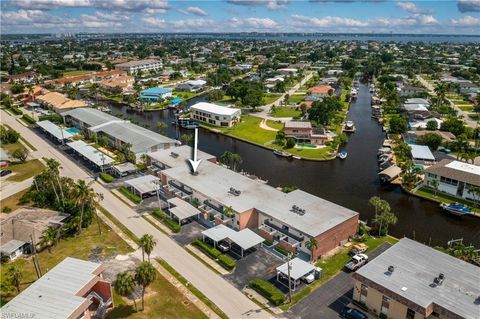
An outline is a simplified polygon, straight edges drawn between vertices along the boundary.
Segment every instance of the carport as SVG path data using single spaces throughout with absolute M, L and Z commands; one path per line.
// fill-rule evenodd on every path
M 113 166 L 113 169 L 114 173 L 120 177 L 126 176 L 130 173 L 136 172 L 137 168 L 134 164 L 129 162 L 124 162 L 126 163 L 123 163 Z
M 69 147 L 89 161 L 98 167 L 103 170 L 108 166 L 115 162 L 112 158 L 99 151 L 93 147 L 80 140 L 72 142 L 66 144 L 69 146 Z
M 288 279 L 289 275 L 293 283 L 294 292 L 301 278 L 309 274 L 315 270 L 315 266 L 299 258 L 294 258 L 288 262 L 283 264 L 276 268 L 277 272 L 277 281 L 282 284 L 284 284 L 279 279 L 280 275 Z M 290 271 L 289 269 L 290 266 Z
M 60 142 L 64 142 L 64 141 L 69 139 L 74 135 L 57 125 L 48 120 L 44 120 L 46 121 L 41 121 L 37 122 L 37 124 L 42 130 L 55 138 Z
M 172 198 L 167 200 L 167 201 L 169 205 L 169 212 L 177 217 L 179 224 L 184 220 L 192 217 L 197 215 L 201 213 L 202 212 L 189 203 L 179 198 L 175 197 Z
M 137 178 L 132 179 L 125 181 L 125 185 L 129 190 L 138 195 L 142 198 L 146 194 L 152 195 L 158 191 L 160 181 L 157 177 L 150 175 L 145 175 Z
M 202 232 L 204 241 L 206 236 L 211 239 L 214 243 L 214 247 L 216 247 L 217 243 L 223 240 L 228 239 L 230 243 L 230 248 L 232 243 L 233 243 L 239 246 L 241 251 L 240 254 L 243 259 L 244 255 L 244 252 L 260 244 L 265 240 L 263 238 L 247 228 L 240 231 L 236 231 L 222 224 L 206 230 Z

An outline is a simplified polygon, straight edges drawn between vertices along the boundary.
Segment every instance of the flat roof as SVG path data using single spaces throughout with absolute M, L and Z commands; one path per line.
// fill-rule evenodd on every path
M 156 177 L 152 175 L 145 175 L 139 177 L 128 180 L 124 182 L 125 184 L 130 186 L 134 188 L 142 194 L 147 193 L 149 193 L 157 190 L 159 186 L 158 187 L 157 182 L 159 182 L 159 178 Z
M 435 161 L 435 158 L 428 146 L 424 145 L 420 145 L 410 144 L 411 150 L 411 154 L 413 159 L 426 160 Z
M 68 139 L 72 137 L 74 135 L 69 132 L 55 124 L 48 120 L 44 120 L 46 121 L 41 121 L 37 122 L 38 127 L 39 126 L 44 130 L 52 135 L 59 140 Z
M 152 59 L 144 59 L 142 60 L 136 60 L 130 61 L 123 63 L 115 64 L 115 67 L 119 66 L 120 67 L 132 67 L 142 65 L 158 63 L 162 63 L 161 62 L 160 60 Z
M 10 314 L 13 313 L 19 314 L 24 313 L 36 318 L 68 318 L 77 310 L 86 303 L 86 307 L 92 302 L 87 299 L 76 295 L 81 290 L 95 279 L 102 268 L 101 264 L 91 262 L 68 257 L 23 291 L 8 303 L 0 309 L 0 313 Z
M 131 172 L 132 171 L 136 171 L 137 169 L 136 165 L 130 162 L 126 162 L 114 166 L 113 168 L 117 171 L 121 173 Z
M 250 229 L 246 228 L 240 231 L 236 231 L 222 224 L 220 224 L 212 228 L 202 231 L 203 235 L 217 242 L 228 238 L 230 240 L 239 246 L 244 250 L 247 250 L 263 242 L 265 239 L 258 235 Z
M 169 203 L 175 206 L 169 208 L 170 212 L 174 214 L 179 220 L 183 220 L 199 214 L 202 212 L 189 203 L 179 198 L 175 197 L 168 199 L 168 203 Z
M 425 169 L 425 172 L 430 173 L 465 182 L 472 185 L 480 186 L 480 168 L 479 166 L 453 160 L 449 159 L 444 159 L 439 162 Z
M 98 166 L 107 165 L 113 163 L 114 161 L 112 158 L 99 151 L 93 147 L 87 144 L 83 140 L 74 141 L 66 144 L 76 151 L 93 163 Z
M 205 102 L 200 102 L 191 106 L 190 109 L 192 109 L 205 112 L 213 113 L 221 115 L 233 115 L 240 111 L 241 113 L 241 110 L 237 108 L 231 108 L 214 104 Z
M 284 126 L 286 128 L 312 128 L 312 126 L 310 122 L 308 121 L 287 121 Z
M 0 247 L 0 252 L 8 254 L 8 255 L 12 253 L 20 248 L 24 245 L 27 244 L 23 241 L 18 240 L 12 239 L 14 240 L 11 240 L 1 246 Z
M 251 179 L 245 176 L 223 167 L 207 161 L 202 161 L 197 171 L 198 175 L 192 175 L 190 168 L 186 163 L 172 168 L 163 170 L 162 174 L 187 186 L 215 201 L 227 207 L 231 207 L 237 212 L 241 213 L 254 208 L 269 216 L 289 225 L 297 230 L 314 237 L 358 215 L 358 213 L 351 210 L 300 190 L 296 190 L 287 194 L 270 186 Z M 293 209 L 293 204 L 305 210 L 302 215 Z M 230 192 L 231 187 L 241 192 L 238 197 Z
M 120 120 L 120 119 L 112 115 L 100 111 L 96 109 L 90 108 L 80 108 L 78 109 L 70 110 L 62 113 L 61 115 L 65 117 L 68 115 L 75 118 L 80 121 L 90 126 L 95 126 L 111 121 L 116 121 Z
M 217 242 L 223 240 L 227 238 L 235 232 L 234 230 L 222 224 L 220 224 L 216 226 L 202 231 L 202 235 L 203 235 Z
M 480 305 L 478 301 L 480 294 L 480 268 L 432 248 L 407 238 L 403 238 L 396 244 L 358 270 L 356 274 L 369 280 L 410 301 L 424 308 L 428 307 L 433 303 L 438 305 L 464 318 L 477 318 L 480 311 Z M 441 273 L 446 277 L 441 285 L 435 285 L 433 279 Z M 389 265 L 394 267 L 393 273 L 388 272 Z
M 315 266 L 297 257 L 291 260 L 290 261 L 290 276 L 293 280 L 297 280 L 310 273 L 315 270 Z M 281 265 L 276 268 L 277 272 L 281 273 L 287 276 L 288 276 L 288 262 Z
M 148 154 L 149 157 L 170 167 L 176 167 L 185 164 L 187 160 L 192 158 L 193 148 L 187 145 L 183 145 L 172 148 L 161 150 L 149 153 Z M 216 159 L 216 157 L 200 150 L 197 150 L 197 158 L 205 161 L 211 159 Z

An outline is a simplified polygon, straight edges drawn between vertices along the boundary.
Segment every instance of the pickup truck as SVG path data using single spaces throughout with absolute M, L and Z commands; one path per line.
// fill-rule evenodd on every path
M 349 270 L 354 271 L 358 269 L 368 262 L 368 256 L 364 254 L 356 254 L 358 255 L 354 255 L 350 261 L 350 262 L 347 263 L 345 267 Z

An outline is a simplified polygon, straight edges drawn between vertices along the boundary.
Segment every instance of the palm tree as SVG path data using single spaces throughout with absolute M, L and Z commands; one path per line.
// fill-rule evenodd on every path
M 116 293 L 121 296 L 126 297 L 130 296 L 134 292 L 136 285 L 135 279 L 133 275 L 129 272 L 128 271 L 124 271 L 117 274 L 116 279 L 113 283 L 113 286 Z M 135 296 L 133 296 L 133 299 L 135 310 L 137 310 L 137 308 Z
M 430 183 L 431 187 L 434 188 L 435 192 L 434 195 L 436 198 L 438 190 L 439 186 L 439 180 L 436 178 L 430 181 Z
M 59 162 L 53 159 L 48 159 L 46 160 L 47 166 L 47 170 L 48 174 L 51 178 L 56 180 L 59 187 L 60 193 L 62 197 L 62 204 L 64 204 L 64 195 L 61 182 L 60 179 L 60 175 L 59 170 L 62 168 Z M 55 187 L 53 181 L 51 181 L 53 188 L 54 191 L 58 201 L 59 201 L 59 198 Z
M 441 83 L 437 85 L 434 90 L 437 95 L 437 107 L 438 107 L 444 102 L 446 94 L 446 86 L 442 83 Z
M 152 234 L 145 234 L 139 239 L 141 250 L 142 248 L 142 259 L 144 262 L 144 254 L 146 253 L 148 257 L 148 261 L 150 262 L 150 255 L 156 245 L 156 241 Z
M 17 291 L 17 293 L 20 293 L 20 286 L 23 275 L 22 274 L 14 265 L 10 265 L 7 270 L 6 275 L 5 273 L 6 282 L 11 285 L 15 287 Z
M 152 264 L 149 262 L 144 261 L 138 265 L 135 271 L 135 280 L 141 287 L 142 285 L 142 310 L 144 310 L 144 296 L 146 288 L 156 279 L 156 271 Z
M 76 184 L 75 195 L 75 199 L 77 204 L 81 205 L 81 209 L 79 222 L 78 229 L 78 233 L 80 233 L 82 228 L 85 206 L 87 205 L 93 208 L 96 200 L 100 200 L 101 196 L 93 191 L 93 189 L 86 184 L 84 180 L 79 180 Z
M 51 248 L 56 245 L 60 233 L 60 229 L 52 226 L 48 226 L 42 233 L 42 238 L 39 243 L 42 246 L 46 246 L 50 254 L 51 252 Z
M 313 252 L 318 246 L 317 240 L 316 239 L 312 237 L 305 243 L 305 247 L 309 250 L 310 250 L 311 254 L 311 261 L 313 261 Z
M 182 134 L 180 138 L 182 142 L 188 145 L 193 139 L 192 135 L 190 134 Z

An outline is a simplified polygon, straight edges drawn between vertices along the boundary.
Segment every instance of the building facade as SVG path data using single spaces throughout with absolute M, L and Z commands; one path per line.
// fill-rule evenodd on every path
M 212 125 L 216 126 L 225 127 L 231 127 L 240 121 L 241 114 L 241 110 L 236 108 L 231 108 L 205 102 L 201 102 L 194 105 L 190 108 L 192 115 L 191 114 L 192 119 Z
M 116 70 L 121 70 L 126 71 L 130 74 L 135 74 L 141 71 L 142 73 L 149 72 L 152 70 L 156 70 L 154 71 L 160 70 L 163 66 L 162 62 L 160 60 L 152 59 L 146 59 L 142 60 L 138 60 L 126 62 L 124 63 L 116 64 L 115 67 Z
M 324 145 L 327 140 L 328 142 L 328 136 L 324 129 L 313 128 L 310 122 L 300 121 L 289 121 L 285 123 L 284 128 L 285 138 L 293 138 L 299 143 L 310 143 L 314 145 Z

